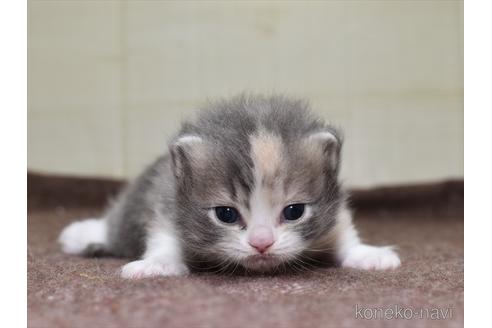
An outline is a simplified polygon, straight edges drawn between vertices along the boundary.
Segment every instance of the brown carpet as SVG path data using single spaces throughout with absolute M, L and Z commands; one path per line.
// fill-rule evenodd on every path
M 28 327 L 311 327 L 463 327 L 463 181 L 436 185 L 363 191 L 355 191 L 353 204 L 358 208 L 355 221 L 364 240 L 377 245 L 386 244 L 397 244 L 404 264 L 398 270 L 383 272 L 368 272 L 336 268 L 313 269 L 306 272 L 275 276 L 229 276 L 209 274 L 196 274 L 186 277 L 160 278 L 132 281 L 120 279 L 115 272 L 126 261 L 115 259 L 86 259 L 62 254 L 55 242 L 59 231 L 69 222 L 78 218 L 99 215 L 105 196 L 114 194 L 120 185 L 116 182 L 48 178 L 30 175 L 28 179 Z M 382 308 L 401 312 L 387 315 L 396 319 L 386 320 Z M 441 316 L 448 315 L 446 319 L 436 319 L 434 309 L 442 309 Z M 73 196 L 77 196 L 84 207 L 76 207 L 77 201 Z M 415 312 L 409 320 L 410 313 L 407 307 Z M 95 191 L 85 197 L 84 191 Z

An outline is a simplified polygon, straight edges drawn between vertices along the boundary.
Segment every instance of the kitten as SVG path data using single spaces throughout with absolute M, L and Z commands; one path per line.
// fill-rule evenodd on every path
M 296 266 L 331 254 L 341 266 L 363 269 L 386 269 L 399 267 L 400 263 L 398 256 L 390 247 L 376 247 L 362 244 L 353 225 L 346 200 L 347 196 L 338 179 L 342 141 L 339 131 L 312 115 L 305 102 L 279 96 L 265 97 L 241 96 L 215 103 L 204 109 L 195 121 L 186 122 L 169 147 L 169 154 L 163 155 L 125 189 L 103 218 L 86 220 L 72 223 L 63 230 L 59 238 L 63 251 L 70 254 L 93 255 L 102 254 L 139 259 L 122 266 L 121 275 L 125 278 L 139 278 L 153 276 L 184 275 L 191 269 L 244 269 L 248 271 L 269 272 Z

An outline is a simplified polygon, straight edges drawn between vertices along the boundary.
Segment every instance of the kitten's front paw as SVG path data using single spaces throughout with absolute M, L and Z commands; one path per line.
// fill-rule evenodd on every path
M 349 251 L 347 255 L 342 261 L 342 266 L 345 267 L 368 270 L 375 270 L 394 269 L 400 266 L 401 262 L 397 254 L 389 247 L 377 247 L 362 244 L 352 247 Z
M 139 279 L 148 277 L 165 276 L 176 276 L 185 275 L 189 273 L 189 271 L 185 264 L 181 263 L 161 263 L 154 260 L 145 259 L 131 262 L 123 266 L 121 270 L 121 277 L 128 279 Z

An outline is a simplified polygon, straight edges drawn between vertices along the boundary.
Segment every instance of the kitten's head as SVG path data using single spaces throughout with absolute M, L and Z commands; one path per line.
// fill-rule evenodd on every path
M 337 178 L 338 174 L 341 139 L 336 131 L 312 117 L 303 103 L 274 98 L 268 98 L 254 101 L 223 103 L 217 109 L 205 113 L 195 124 L 186 126 L 171 146 L 174 173 L 176 178 L 178 206 L 178 222 L 187 251 L 229 265 L 239 265 L 255 271 L 269 271 L 296 260 L 317 238 L 324 235 L 333 225 L 342 197 Z

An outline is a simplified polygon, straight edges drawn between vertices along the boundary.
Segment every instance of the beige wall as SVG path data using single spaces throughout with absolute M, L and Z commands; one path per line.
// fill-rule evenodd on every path
M 28 169 L 45 172 L 122 177 L 132 177 L 165 148 L 166 141 L 176 130 L 181 119 L 193 113 L 199 104 L 210 98 L 232 95 L 245 90 L 253 92 L 281 92 L 309 98 L 317 112 L 344 128 L 346 135 L 343 175 L 350 186 L 367 186 L 436 180 L 463 176 L 463 7 L 461 1 L 432 1 L 221 2 L 120 1 L 30 1 L 28 13 Z

